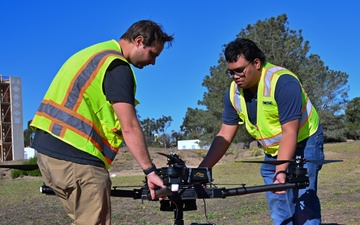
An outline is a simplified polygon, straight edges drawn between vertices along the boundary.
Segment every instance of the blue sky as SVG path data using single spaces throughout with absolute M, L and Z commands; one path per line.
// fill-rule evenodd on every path
M 131 24 L 141 19 L 151 19 L 162 25 L 166 32 L 174 35 L 175 39 L 172 47 L 165 49 L 158 59 L 155 66 L 149 66 L 141 70 L 135 70 L 138 82 L 137 97 L 141 103 L 137 108 L 142 119 L 149 118 L 157 119 L 163 116 L 172 116 L 173 122 L 166 132 L 179 131 L 188 107 L 194 108 L 199 107 L 196 102 L 203 99 L 203 94 L 207 91 L 202 85 L 203 78 L 210 73 L 210 67 L 216 66 L 223 46 L 234 39 L 241 29 L 260 20 L 278 16 L 284 13 L 288 16 L 289 28 L 295 30 L 301 29 L 304 39 L 310 41 L 310 53 L 318 54 L 330 69 L 348 73 L 350 87 L 349 100 L 360 96 L 358 67 L 356 58 L 360 51 L 359 43 L 360 31 L 359 26 L 360 20 L 358 16 L 360 5 L 359 1 L 312 1 L 308 0 L 298 1 L 281 0 L 273 1 L 238 1 L 234 0 L 212 1 L 141 1 L 117 1 L 113 0 L 95 1 L 91 0 L 29 1 L 1 0 L 0 5 L 0 74 L 7 76 L 22 77 L 23 117 L 24 127 L 33 116 L 55 74 L 66 59 L 79 50 L 93 44 L 111 39 L 118 39 Z

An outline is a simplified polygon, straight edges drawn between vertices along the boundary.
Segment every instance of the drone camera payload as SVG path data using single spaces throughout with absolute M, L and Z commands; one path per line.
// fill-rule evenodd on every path
M 180 167 L 174 166 L 176 167 L 161 167 L 163 168 L 157 170 L 157 173 L 163 180 L 164 185 L 177 184 L 203 184 L 210 183 L 212 180 L 212 172 L 211 168 L 194 168 Z

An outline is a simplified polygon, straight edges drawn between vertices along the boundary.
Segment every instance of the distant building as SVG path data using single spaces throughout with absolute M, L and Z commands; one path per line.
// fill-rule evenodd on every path
M 24 150 L 24 159 L 28 159 L 33 158 L 36 156 L 36 150 L 33 148 L 29 147 L 25 147 Z
M 190 140 L 181 140 L 177 141 L 177 146 L 178 150 L 193 149 L 201 149 L 199 145 L 200 141 L 199 139 L 194 139 Z

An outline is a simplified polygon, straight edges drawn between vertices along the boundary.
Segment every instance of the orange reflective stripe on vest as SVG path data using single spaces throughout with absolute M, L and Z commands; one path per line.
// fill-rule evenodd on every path
M 262 70 L 261 80 L 259 83 L 257 94 L 258 97 L 257 102 L 257 119 L 256 124 L 252 124 L 247 113 L 246 103 L 244 97 L 243 90 L 237 86 L 236 82 L 232 82 L 230 86 L 230 100 L 234 108 L 237 112 L 241 120 L 240 124 L 244 123 L 249 134 L 257 140 L 260 141 L 264 148 L 264 150 L 267 154 L 276 155 L 278 150 L 279 144 L 282 139 L 282 128 L 279 120 L 277 104 L 275 98 L 275 90 L 277 81 L 281 75 L 286 74 L 291 75 L 298 80 L 295 74 L 285 68 L 274 65 L 266 62 Z M 302 103 L 301 115 L 298 134 L 298 142 L 303 140 L 316 132 L 319 124 L 319 118 L 316 110 L 309 99 L 302 85 L 300 84 L 302 91 L 301 97 Z
M 108 57 L 113 56 L 123 58 L 120 52 L 112 50 L 104 50 L 106 51 L 99 52 L 94 55 L 81 67 L 72 80 L 66 92 L 66 94 L 61 104 L 55 102 L 50 100 L 43 100 L 38 110 L 37 114 L 45 117 L 52 121 L 48 131 L 60 137 L 64 137 L 66 130 L 70 130 L 81 136 L 89 138 L 91 142 L 103 155 L 108 163 L 111 164 L 119 149 L 110 145 L 109 141 L 102 137 L 99 131 L 92 121 L 77 112 L 78 109 L 81 103 L 85 92 L 97 75 L 99 70 L 102 66 Z
M 62 104 L 63 105 L 68 108 L 76 111 L 81 101 L 78 101 L 78 99 L 81 99 L 85 91 L 92 81 L 96 76 L 98 71 L 101 67 L 108 57 L 113 56 L 124 58 L 119 52 L 112 50 L 104 51 L 97 54 L 90 58 L 78 72 L 74 77 L 72 83 L 69 87 L 67 97 Z M 77 96 L 77 98 L 73 97 Z
M 118 150 L 110 145 L 108 141 L 100 136 L 99 132 L 93 124 L 93 122 L 85 118 L 78 114 L 74 115 L 73 111 L 63 107 L 52 101 L 48 101 L 44 100 L 41 104 L 38 110 L 37 114 L 46 118 L 52 121 L 51 127 L 49 129 L 50 132 L 60 137 L 63 137 L 67 129 L 72 131 L 82 136 L 87 136 L 91 142 L 101 152 L 109 163 L 114 159 L 116 155 Z M 79 124 L 81 124 L 81 129 L 77 129 Z M 66 122 L 63 118 L 67 118 Z

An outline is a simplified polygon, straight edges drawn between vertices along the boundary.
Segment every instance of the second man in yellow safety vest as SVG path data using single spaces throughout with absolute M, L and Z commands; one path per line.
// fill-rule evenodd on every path
M 304 90 L 295 74 L 284 68 L 272 64 L 266 61 L 263 53 L 252 40 L 238 38 L 228 44 L 225 50 L 225 57 L 228 68 L 228 74 L 233 81 L 224 96 L 224 109 L 222 126 L 213 141 L 207 155 L 201 163 L 200 167 L 213 167 L 225 153 L 233 140 L 240 125 L 244 125 L 248 133 L 264 148 L 265 160 L 290 160 L 298 156 L 311 160 L 324 160 L 323 145 L 323 133 L 316 110 Z M 275 225 L 296 224 L 321 224 L 320 200 L 317 196 L 317 185 L 318 173 L 321 167 L 307 162 L 304 166 L 308 171 L 310 185 L 305 189 L 296 189 L 284 191 L 266 192 L 271 217 Z M 266 184 L 285 183 L 286 173 L 292 165 L 287 163 L 279 165 L 262 164 L 261 174 Z

